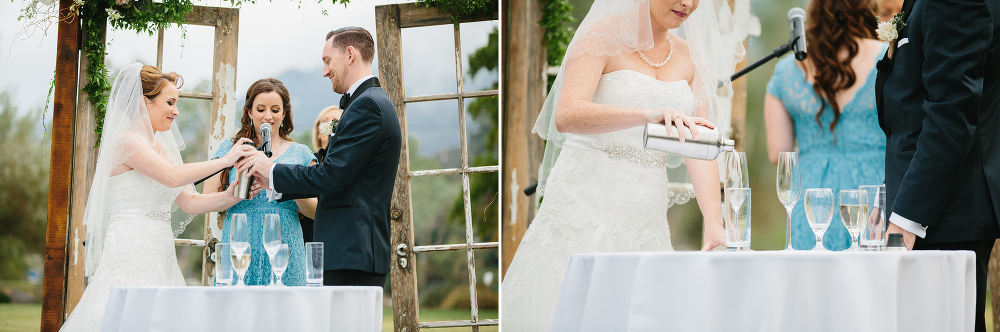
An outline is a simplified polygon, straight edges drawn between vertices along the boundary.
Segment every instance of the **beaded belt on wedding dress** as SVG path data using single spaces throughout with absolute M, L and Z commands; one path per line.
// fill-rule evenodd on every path
M 171 215 L 170 211 L 154 211 L 147 213 L 146 216 L 155 221 L 159 221 L 167 223 L 169 223 L 171 219 Z
M 664 153 L 631 146 L 622 144 L 617 144 L 613 145 L 610 145 L 600 150 L 609 154 L 609 157 L 613 159 L 621 159 L 647 166 L 665 167 L 667 155 Z

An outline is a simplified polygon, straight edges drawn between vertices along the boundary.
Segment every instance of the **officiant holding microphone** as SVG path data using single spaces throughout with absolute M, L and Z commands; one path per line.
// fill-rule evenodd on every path
M 298 212 L 313 217 L 317 204 L 315 198 L 306 198 L 293 201 L 271 202 L 263 195 L 258 195 L 262 188 L 258 185 L 251 185 L 249 194 L 246 199 L 232 206 L 224 206 L 219 211 L 225 211 L 221 242 L 230 243 L 233 214 L 246 214 L 250 232 L 250 242 L 252 250 L 251 265 L 247 271 L 244 280 L 247 285 L 267 285 L 271 283 L 272 271 L 268 257 L 262 243 L 265 214 L 279 214 L 281 228 L 281 242 L 288 245 L 290 258 L 286 272 L 282 278 L 282 284 L 290 286 L 305 286 L 305 251 L 302 230 L 298 220 Z M 259 79 L 247 89 L 239 130 L 233 139 L 224 141 L 217 151 L 215 157 L 222 156 L 232 148 L 233 142 L 245 137 L 251 139 L 257 147 L 269 138 L 271 156 L 266 158 L 274 163 L 300 165 L 313 165 L 317 160 L 307 146 L 294 142 L 290 137 L 293 127 L 290 93 L 280 80 L 273 78 Z M 231 167 L 206 180 L 204 188 L 205 193 L 226 191 L 226 185 L 237 179 L 239 172 Z
M 270 198 L 280 200 L 319 197 L 313 233 L 314 241 L 324 242 L 324 285 L 384 286 L 390 263 L 389 216 L 393 189 L 401 150 L 402 134 L 396 112 L 385 91 L 380 87 L 378 79 L 372 76 L 372 63 L 375 53 L 373 38 L 367 30 L 357 27 L 346 27 L 329 32 L 321 55 L 324 65 L 323 76 L 329 78 L 334 92 L 343 94 L 340 104 L 343 113 L 334 135 L 330 137 L 323 162 L 312 166 L 276 164 L 261 153 L 243 160 L 237 167 L 238 171 L 248 170 L 259 184 L 267 188 Z
M 879 27 L 879 38 L 889 42 L 886 56 L 877 63 L 876 99 L 880 125 L 886 136 L 885 183 L 887 191 L 886 204 L 890 233 L 902 233 L 907 247 L 918 250 L 970 250 L 975 252 L 977 292 L 975 317 L 976 331 L 986 331 L 984 316 L 988 260 L 995 241 L 1000 235 L 1000 105 L 1000 41 L 1000 0 L 961 1 L 957 0 L 905 0 L 901 15 Z M 923 292 L 922 288 L 902 291 Z

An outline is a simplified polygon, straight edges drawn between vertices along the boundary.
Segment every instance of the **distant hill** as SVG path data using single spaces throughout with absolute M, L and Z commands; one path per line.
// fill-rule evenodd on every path
M 450 157 L 446 156 L 459 148 L 459 140 L 457 103 L 453 100 L 413 103 L 407 105 L 408 133 L 419 141 L 419 154 L 449 160 L 444 164 L 452 164 L 456 162 L 454 156 Z M 342 95 L 333 92 L 329 79 L 321 76 L 322 70 L 318 65 L 314 70 L 306 71 L 290 70 L 275 77 L 284 82 L 291 95 L 295 130 L 293 136 L 297 137 L 305 131 L 310 131 L 313 123 L 321 110 L 330 105 L 337 105 Z M 454 72 L 446 73 L 434 73 L 432 68 L 421 68 L 416 65 L 413 71 L 406 70 L 413 78 L 408 79 L 407 89 L 426 91 L 455 91 Z M 485 89 L 491 74 L 493 78 L 497 74 L 482 72 L 473 77 L 466 76 L 465 87 L 467 91 Z M 479 131 L 478 125 L 468 116 L 467 127 L 469 137 Z M 242 109 L 245 90 L 238 91 L 237 109 Z M 308 142 L 300 142 L 309 146 Z

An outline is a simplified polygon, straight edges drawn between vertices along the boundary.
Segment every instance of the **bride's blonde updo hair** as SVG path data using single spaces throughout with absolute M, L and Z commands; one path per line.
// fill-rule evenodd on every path
M 150 99 L 155 98 L 161 91 L 167 82 L 173 83 L 178 89 L 182 87 L 183 83 L 183 77 L 175 72 L 163 73 L 158 67 L 151 65 L 144 65 L 140 71 L 140 76 L 142 84 L 143 95 Z

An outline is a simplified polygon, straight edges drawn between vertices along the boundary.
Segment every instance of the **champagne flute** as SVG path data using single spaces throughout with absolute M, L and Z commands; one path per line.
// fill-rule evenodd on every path
M 751 203 L 751 188 L 726 188 L 726 196 L 728 197 L 733 212 L 726 225 L 726 230 L 727 234 L 726 243 L 727 251 L 749 251 L 751 239 L 750 215 Z
M 283 286 L 282 277 L 283 273 L 286 271 L 287 265 L 289 261 L 289 249 L 287 244 L 280 244 L 276 250 L 274 256 L 271 260 L 272 264 L 272 268 L 276 276 L 276 280 L 275 285 L 280 287 Z
M 839 194 L 839 201 L 840 215 L 843 223 L 851 235 L 852 244 L 848 251 L 859 251 L 859 237 L 863 220 L 867 221 L 868 217 L 868 202 L 867 191 L 855 189 L 848 189 L 846 190 L 841 190 Z
M 727 155 L 726 162 L 726 168 L 725 189 L 734 188 L 749 188 L 747 162 L 745 152 L 730 151 Z
M 250 265 L 251 257 L 251 250 L 249 242 L 249 227 L 246 214 L 234 214 L 231 223 L 231 247 L 233 267 L 237 274 L 238 280 L 237 286 L 247 286 L 244 282 L 244 276 Z
M 738 218 L 739 209 L 745 200 L 745 195 L 738 195 L 745 192 L 742 191 L 733 191 L 738 197 L 730 197 L 731 193 L 729 189 L 744 188 L 749 188 L 748 173 L 746 160 L 746 156 L 744 152 L 730 151 L 726 155 L 725 163 L 726 171 L 724 179 L 724 200 L 730 203 L 724 206 L 726 220 L 731 224 L 735 225 L 739 223 Z
M 776 183 L 777 195 L 780 201 L 787 211 L 786 234 L 785 241 L 786 243 L 785 250 L 793 250 L 791 243 L 791 214 L 794 206 L 799 199 L 800 193 L 800 181 L 799 170 L 796 152 L 780 152 L 778 160 Z
M 281 225 L 280 216 L 277 214 L 265 214 L 264 220 L 263 237 L 262 241 L 264 249 L 268 255 L 272 268 L 272 272 L 275 272 L 274 265 L 275 255 L 282 241 L 281 236 Z
M 809 224 L 816 236 L 816 244 L 813 251 L 827 251 L 823 244 L 823 236 L 831 221 L 834 207 L 834 201 L 832 189 L 827 188 L 811 188 L 806 190 L 804 202 L 806 216 Z

